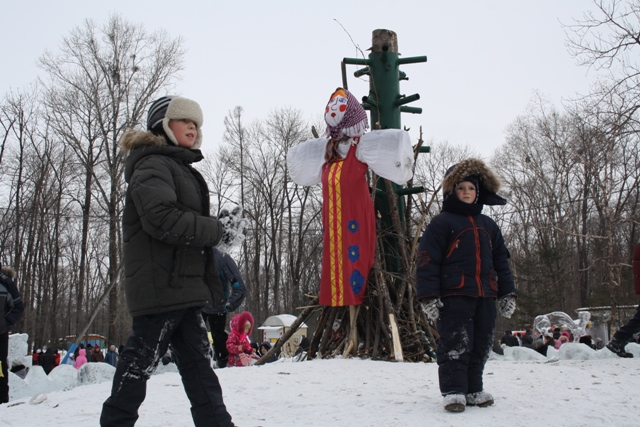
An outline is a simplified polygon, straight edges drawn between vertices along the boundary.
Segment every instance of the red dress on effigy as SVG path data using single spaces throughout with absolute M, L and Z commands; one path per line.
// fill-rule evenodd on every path
M 322 168 L 322 181 L 323 202 L 322 211 L 323 233 L 323 254 L 321 283 L 319 301 L 320 305 L 337 306 L 358 305 L 362 303 L 365 292 L 367 278 L 374 261 L 376 237 L 374 209 L 366 177 L 368 165 L 357 159 L 356 150 L 360 138 L 357 136 L 344 159 L 324 164 Z

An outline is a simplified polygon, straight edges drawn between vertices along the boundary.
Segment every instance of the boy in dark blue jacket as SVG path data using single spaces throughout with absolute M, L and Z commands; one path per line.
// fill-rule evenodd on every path
M 504 205 L 507 201 L 496 194 L 500 186 L 499 178 L 479 159 L 468 159 L 455 165 L 448 170 L 443 181 L 443 211 L 432 219 L 421 238 L 417 260 L 417 296 L 427 317 L 432 321 L 437 321 L 437 327 L 440 337 L 436 351 L 439 368 L 439 382 L 445 409 L 454 412 L 464 411 L 466 405 L 489 406 L 493 404 L 493 397 L 483 390 L 483 371 L 494 341 L 496 310 L 496 297 L 503 316 L 509 318 L 515 309 L 515 287 L 508 261 L 509 256 L 500 229 L 492 219 L 481 213 L 484 205 Z

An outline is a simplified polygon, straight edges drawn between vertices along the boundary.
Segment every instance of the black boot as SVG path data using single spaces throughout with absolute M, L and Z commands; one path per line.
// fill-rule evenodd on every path
M 633 355 L 625 350 L 626 343 L 622 343 L 614 338 L 609 342 L 606 346 L 609 350 L 616 354 L 620 357 L 625 358 L 631 358 L 634 356 Z

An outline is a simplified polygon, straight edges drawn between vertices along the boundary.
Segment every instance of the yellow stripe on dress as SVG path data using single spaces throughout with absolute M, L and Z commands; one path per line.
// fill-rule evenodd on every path
M 328 226 L 330 249 L 331 293 L 332 306 L 340 306 L 344 305 L 343 280 L 342 249 L 342 226 L 341 203 L 341 192 L 340 181 L 343 161 L 333 162 L 330 167 L 328 183 L 329 207 L 329 217 Z

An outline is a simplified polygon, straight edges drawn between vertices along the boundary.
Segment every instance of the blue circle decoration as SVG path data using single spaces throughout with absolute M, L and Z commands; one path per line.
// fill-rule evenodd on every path
M 358 221 L 356 220 L 351 220 L 349 221 L 348 222 L 348 229 L 351 233 L 355 234 L 356 233 L 359 227 Z
M 365 279 L 359 271 L 360 270 L 354 270 L 351 275 L 350 280 L 350 284 L 354 293 L 354 294 L 358 294 L 362 291 L 365 281 Z
M 360 258 L 359 251 L 359 246 L 357 245 L 352 245 L 354 246 L 349 246 L 348 251 L 348 258 L 349 258 L 351 262 L 355 262 Z

